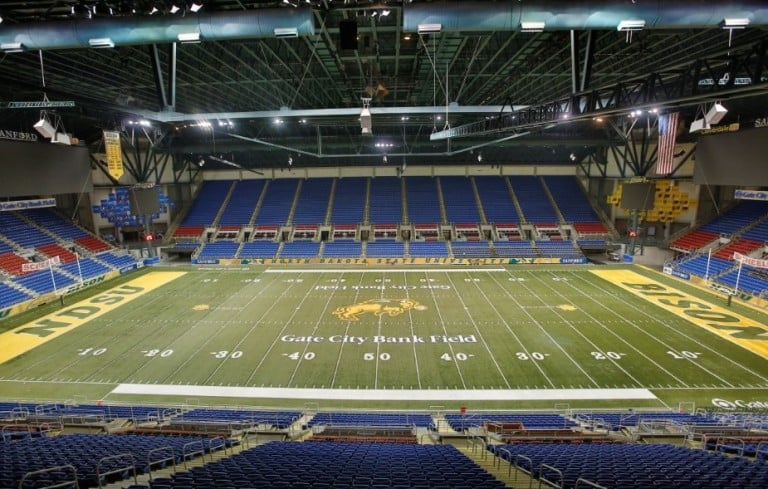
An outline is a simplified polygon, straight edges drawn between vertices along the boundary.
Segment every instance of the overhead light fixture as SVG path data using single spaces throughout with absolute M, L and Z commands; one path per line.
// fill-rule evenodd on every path
M 638 31 L 644 28 L 646 23 L 645 20 L 623 20 L 618 23 L 617 30 L 621 32 L 625 32 Z
M 385 9 L 381 11 L 381 16 L 386 17 L 390 15 L 391 11 L 392 10 L 386 9 Z
M 436 23 L 429 23 L 425 24 L 419 24 L 417 30 L 419 34 L 439 33 L 442 29 L 442 24 Z
M 704 116 L 705 121 L 710 125 L 714 125 L 718 124 L 727 113 L 729 111 L 724 106 L 716 102 L 707 112 Z
M 298 30 L 294 26 L 289 28 L 274 28 L 274 34 L 276 38 L 294 38 L 298 37 Z
M 151 11 L 150 9 L 149 15 L 153 15 L 159 12 L 159 9 L 154 5 L 153 4 Z
M 522 32 L 542 32 L 545 27 L 545 22 L 541 21 L 523 21 L 520 25 Z
M 203 7 L 203 3 L 201 2 L 192 2 L 189 8 L 190 11 L 194 13 L 197 13 Z
M 16 53 L 24 51 L 24 47 L 23 43 L 19 42 L 11 42 L 9 43 L 4 43 L 0 44 L 0 48 L 3 52 L 8 53 Z
M 200 32 L 190 32 L 188 33 L 179 33 L 177 36 L 178 41 L 181 43 L 200 43 Z
M 33 125 L 34 129 L 42 136 L 47 139 L 52 139 L 56 134 L 56 129 L 47 118 L 43 115 L 39 121 Z
M 99 49 L 106 48 L 114 48 L 115 46 L 114 41 L 110 38 L 92 38 L 94 39 L 89 39 L 88 43 L 91 48 Z
M 51 142 L 55 144 L 67 145 L 68 146 L 72 144 L 71 138 L 69 134 L 61 132 L 56 132 L 53 138 L 51 138 Z
M 721 24 L 723 29 L 743 29 L 747 27 L 750 23 L 750 19 L 746 18 L 725 18 Z
M 179 6 L 174 3 L 175 4 L 172 4 L 169 10 L 169 11 L 171 14 L 175 14 L 179 11 L 181 10 Z

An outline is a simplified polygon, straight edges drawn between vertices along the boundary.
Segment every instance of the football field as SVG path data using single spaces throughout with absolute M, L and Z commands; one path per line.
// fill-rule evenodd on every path
M 72 299 L 42 316 L 10 324 L 0 336 L 0 397 L 7 399 L 87 400 L 293 406 L 316 402 L 322 406 L 426 408 L 433 405 L 499 408 L 546 408 L 566 404 L 575 407 L 673 407 L 728 407 L 731 403 L 768 408 L 768 317 L 758 310 L 738 305 L 728 306 L 724 297 L 639 267 L 621 267 L 377 268 L 373 266 L 350 268 L 150 269 Z

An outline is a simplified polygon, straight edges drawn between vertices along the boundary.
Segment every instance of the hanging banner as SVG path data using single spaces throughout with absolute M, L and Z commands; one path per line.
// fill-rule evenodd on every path
M 757 268 L 768 269 L 768 260 L 753 258 L 734 251 L 733 257 L 734 261 L 740 262 L 749 266 L 755 267 Z
M 38 199 L 20 200 L 4 202 L 0 202 L 0 211 L 11 211 L 47 207 L 56 207 L 56 198 L 46 198 L 44 199 Z
M 734 199 L 751 200 L 757 200 L 764 201 L 768 200 L 768 191 L 756 190 L 736 189 L 734 192 Z
M 122 158 L 120 139 L 120 133 L 116 131 L 103 131 L 103 136 L 105 147 L 106 158 L 107 162 L 108 174 L 116 180 L 118 180 L 123 176 L 124 172 Z

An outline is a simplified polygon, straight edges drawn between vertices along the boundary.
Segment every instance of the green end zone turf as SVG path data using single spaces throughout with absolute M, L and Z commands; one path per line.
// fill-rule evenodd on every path
M 566 404 L 575 407 L 676 407 L 682 403 L 705 407 L 768 407 L 768 361 L 765 357 L 768 332 L 766 314 L 739 305 L 727 306 L 724 298 L 638 267 L 537 266 L 525 268 L 319 269 L 186 269 L 182 272 L 154 270 L 80 298 L 40 318 L 30 318 L 1 334 L 3 361 L 0 365 L 0 396 L 7 399 L 58 400 L 70 399 L 145 402 L 188 402 L 296 406 L 315 401 L 323 406 L 422 408 L 430 406 L 489 408 L 546 408 Z

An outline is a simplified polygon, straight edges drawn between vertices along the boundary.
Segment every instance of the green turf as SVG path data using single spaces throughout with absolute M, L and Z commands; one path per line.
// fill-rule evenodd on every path
M 695 402 L 697 406 L 712 406 L 712 398 L 768 401 L 768 360 L 653 305 L 589 273 L 590 267 L 539 266 L 498 271 L 358 271 L 351 269 L 274 273 L 260 269 L 241 270 L 187 269 L 184 276 L 0 366 L 0 397 L 11 399 L 65 399 L 77 396 L 88 399 L 179 402 L 185 396 L 109 394 L 119 383 L 221 386 L 359 389 L 362 393 L 358 399 L 325 401 L 324 405 L 359 407 L 424 407 L 428 405 L 535 408 L 553 407 L 554 401 L 479 401 L 447 395 L 445 401 L 366 401 L 366 390 L 557 389 L 648 388 L 660 399 L 656 401 L 567 401 L 572 407 L 617 406 L 675 407 L 682 402 Z M 706 300 L 723 304 L 722 298 L 643 269 L 632 270 Z M 307 401 L 287 399 L 230 399 L 214 396 L 202 402 L 294 406 Z M 389 307 L 393 315 L 364 312 L 354 321 L 332 314 L 338 308 L 367 302 L 369 309 Z M 752 309 L 734 305 L 733 310 L 765 325 L 768 317 Z M 34 319 L 27 315 L 3 322 L 3 330 Z M 96 290 L 67 299 L 68 304 L 115 285 L 115 281 Z M 399 315 L 399 300 L 409 305 Z

